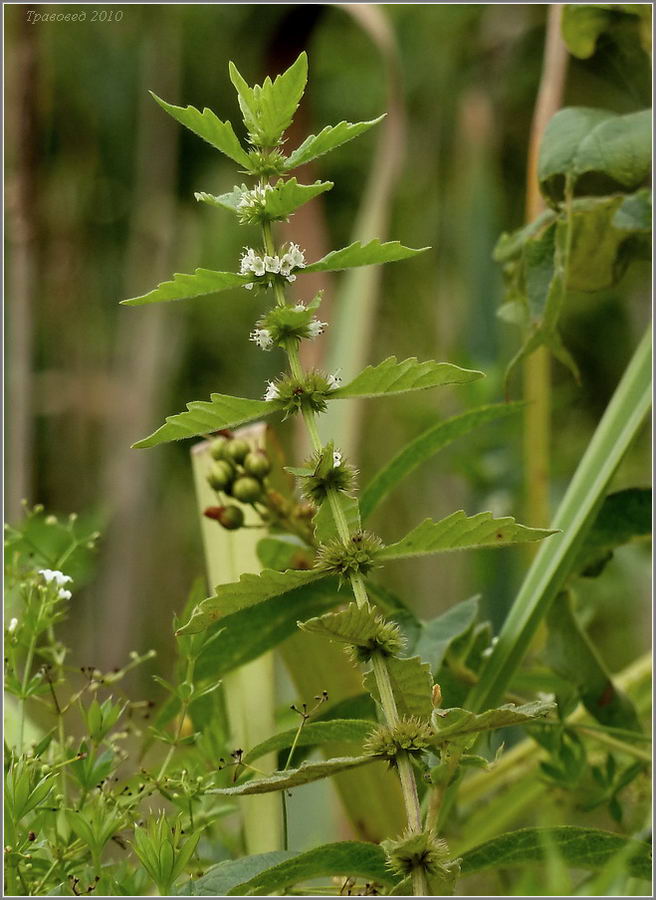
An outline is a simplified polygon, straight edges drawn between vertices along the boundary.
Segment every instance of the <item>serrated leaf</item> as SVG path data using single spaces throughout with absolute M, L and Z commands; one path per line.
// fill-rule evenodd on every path
M 485 424 L 514 414 L 523 408 L 523 403 L 508 403 L 481 407 L 455 417 L 436 423 L 406 445 L 392 460 L 379 470 L 362 491 L 360 498 L 360 508 L 363 521 L 367 519 L 376 508 L 400 482 L 419 466 L 456 439 Z
M 298 148 L 292 152 L 285 162 L 284 170 L 289 171 L 335 149 L 345 143 L 357 137 L 382 120 L 385 115 L 381 116 L 373 120 L 353 124 L 343 121 L 334 126 L 327 126 L 317 135 L 309 135 Z
M 337 641 L 364 647 L 368 646 L 371 640 L 379 633 L 381 618 L 369 604 L 361 606 L 352 601 L 346 608 L 304 621 L 298 623 L 299 628 L 305 631 L 319 634 Z
M 516 543 L 531 542 L 541 540 L 555 533 L 551 530 L 530 528 L 516 523 L 515 519 L 511 517 L 496 518 L 489 512 L 483 512 L 469 517 L 460 510 L 437 522 L 427 518 L 401 540 L 386 547 L 377 554 L 377 558 L 381 560 L 404 558 L 432 553 L 480 547 L 501 547 Z
M 273 736 L 250 750 L 244 757 L 244 762 L 250 764 L 269 753 L 290 748 L 294 742 L 297 747 L 310 747 L 337 741 L 346 742 L 362 743 L 376 726 L 371 721 L 356 719 L 332 719 L 327 721 L 318 721 L 305 724 L 297 740 L 298 729 L 295 728 Z
M 526 828 L 504 834 L 466 852 L 462 855 L 461 872 L 463 876 L 493 868 L 548 861 L 550 853 L 555 851 L 569 866 L 593 871 L 602 868 L 618 854 L 626 854 L 626 866 L 633 877 L 651 879 L 651 849 L 649 844 L 620 835 L 595 829 L 572 826 L 560 826 L 545 828 Z
M 357 376 L 351 382 L 331 393 L 330 399 L 341 399 L 357 397 L 375 397 L 381 395 L 391 395 L 449 384 L 464 384 L 484 377 L 482 372 L 464 369 L 448 363 L 439 363 L 431 361 L 420 362 L 414 357 L 398 362 L 396 357 L 392 356 L 375 366 L 368 366 Z
M 205 108 L 202 113 L 192 106 L 180 107 L 168 103 L 160 98 L 151 91 L 150 93 L 159 105 L 176 120 L 236 162 L 250 169 L 250 160 L 247 153 L 242 147 L 230 123 L 221 121 L 212 110 Z
M 326 500 L 319 507 L 313 519 L 316 540 L 320 543 L 325 543 L 340 536 L 330 502 Z M 361 530 L 361 524 L 359 504 L 356 498 L 340 492 L 337 496 L 336 501 L 339 505 L 346 520 L 350 534 Z
M 238 93 L 238 98 L 246 126 L 253 142 L 262 147 L 272 147 L 276 145 L 284 131 L 289 127 L 303 95 L 307 79 L 307 54 L 303 51 L 291 67 L 272 81 L 270 77 L 266 78 L 261 86 L 249 87 L 232 62 L 229 65 L 230 78 Z
M 509 704 L 477 714 L 461 708 L 443 709 L 432 710 L 432 721 L 436 735 L 435 742 L 455 741 L 488 731 L 516 725 L 522 725 L 544 716 L 557 706 L 553 701 L 536 701 L 518 706 Z
M 317 181 L 311 185 L 299 184 L 295 177 L 287 180 L 280 180 L 265 193 L 264 211 L 266 216 L 269 220 L 285 220 L 299 208 L 317 196 L 329 190 L 334 186 L 332 182 Z M 236 214 L 240 211 L 238 205 L 243 195 L 248 189 L 246 185 L 242 185 L 225 194 L 216 196 L 203 192 L 196 192 L 194 196 L 199 201 L 229 210 Z
M 175 633 L 179 634 L 194 633 L 200 631 L 223 617 L 281 595 L 326 577 L 326 573 L 320 570 L 288 570 L 282 573 L 265 568 L 259 575 L 248 573 L 243 574 L 238 582 L 220 585 L 216 589 L 216 594 L 203 601 L 195 610 L 190 620 Z
M 418 656 L 407 658 L 389 657 L 385 661 L 398 711 L 400 715 L 428 718 L 432 710 L 432 696 L 433 680 L 429 665 L 421 660 Z M 373 670 L 364 675 L 364 686 L 379 704 L 380 696 Z
M 193 274 L 174 274 L 173 279 L 159 284 L 156 288 L 146 294 L 121 301 L 121 305 L 135 306 L 159 302 L 166 302 L 192 298 L 215 293 L 241 286 L 252 281 L 251 276 L 232 273 L 215 271 L 201 268 L 197 268 Z
M 214 393 L 209 401 L 193 401 L 187 404 L 187 411 L 166 418 L 166 424 L 162 426 L 150 436 L 135 443 L 133 448 L 148 448 L 164 443 L 207 434 L 224 429 L 229 429 L 266 416 L 280 409 L 280 404 L 276 401 L 265 401 L 234 397 Z
M 647 538 L 651 533 L 652 489 L 630 488 L 608 495 L 605 499 L 590 530 L 586 536 L 573 568 L 573 573 L 591 577 L 598 575 L 612 556 L 614 549 L 637 538 Z
M 538 170 L 541 189 L 554 203 L 562 199 L 565 178 L 570 176 L 575 184 L 582 175 L 590 173 L 603 176 L 630 190 L 640 187 L 649 174 L 651 163 L 651 110 L 645 110 L 624 115 L 601 109 L 582 107 L 568 107 L 557 111 L 548 124 L 541 143 Z
M 414 249 L 403 246 L 397 241 L 382 243 L 377 238 L 364 245 L 359 240 L 340 250 L 332 251 L 317 261 L 305 267 L 303 272 L 330 271 L 337 271 L 349 268 L 398 261 L 409 258 L 423 252 L 429 248 Z
M 374 762 L 375 757 L 362 755 L 354 757 L 339 757 L 317 762 L 305 762 L 299 768 L 276 772 L 264 778 L 256 779 L 228 788 L 212 789 L 206 793 L 233 796 L 240 796 L 267 793 L 274 791 L 286 790 L 321 779 Z
M 205 192 L 195 192 L 194 196 L 197 201 L 205 203 L 209 205 L 228 210 L 236 214 L 238 208 L 238 204 L 242 197 L 243 193 L 248 192 L 248 188 L 244 183 L 240 186 L 235 186 L 232 191 L 219 195 L 215 195 Z
M 393 876 L 386 864 L 386 858 L 383 848 L 376 844 L 350 841 L 321 845 L 280 863 L 232 889 L 229 893 L 233 895 L 250 896 L 272 896 L 282 891 L 286 887 L 319 878 L 349 877 L 362 879 L 382 885 L 389 885 L 393 883 Z

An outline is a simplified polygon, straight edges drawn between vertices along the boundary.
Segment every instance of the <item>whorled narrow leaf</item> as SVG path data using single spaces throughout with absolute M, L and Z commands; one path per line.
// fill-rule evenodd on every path
M 202 113 L 193 106 L 179 107 L 168 103 L 160 98 L 151 91 L 151 95 L 162 108 L 181 124 L 186 127 L 237 163 L 250 169 L 250 160 L 248 154 L 241 145 L 229 121 L 222 122 L 211 109 L 205 108 Z
M 273 82 L 268 76 L 262 84 L 250 87 L 232 62 L 229 65 L 230 78 L 238 94 L 239 104 L 244 118 L 244 122 L 249 131 L 251 141 L 261 147 L 273 147 L 278 143 L 281 136 L 291 123 L 304 92 L 307 79 L 307 54 L 303 51 L 292 65 L 283 73 L 277 76 Z
M 432 710 L 432 696 L 433 680 L 429 665 L 417 656 L 407 658 L 389 657 L 386 661 L 386 665 L 395 700 L 399 714 L 405 716 L 417 716 L 423 718 L 429 718 Z M 380 703 L 380 695 L 373 671 L 368 671 L 364 677 L 364 686 L 376 701 Z
M 263 778 L 254 779 L 232 787 L 208 790 L 207 794 L 218 794 L 226 796 L 240 796 L 265 793 L 289 789 L 318 780 L 377 761 L 374 757 L 365 755 L 350 757 L 338 757 L 316 762 L 305 762 L 298 768 L 275 772 L 271 775 Z
M 266 401 L 235 397 L 215 393 L 211 395 L 210 401 L 193 401 L 187 404 L 188 411 L 167 417 L 166 424 L 162 426 L 150 436 L 135 443 L 134 448 L 148 448 L 164 443 L 207 434 L 220 430 L 232 428 L 266 416 L 280 409 L 280 405 L 275 401 Z
M 455 417 L 436 423 L 406 445 L 394 458 L 378 471 L 362 491 L 360 497 L 360 507 L 362 519 L 366 520 L 376 508 L 400 482 L 419 466 L 456 439 L 468 433 L 479 426 L 514 414 L 523 408 L 524 403 L 508 403 L 480 407 Z
M 354 124 L 343 121 L 334 126 L 327 126 L 317 135 L 309 135 L 298 148 L 291 153 L 284 163 L 284 170 L 289 171 L 335 149 L 345 143 L 359 136 L 381 121 L 385 117 L 383 115 L 375 119 Z
M 295 728 L 273 736 L 250 750 L 244 756 L 244 763 L 252 763 L 271 752 L 289 749 L 294 744 L 299 747 L 310 747 L 335 742 L 345 742 L 362 743 L 376 726 L 373 722 L 359 719 L 333 719 L 326 721 L 319 721 L 306 723 L 296 739 L 299 729 Z
M 516 725 L 521 725 L 545 716 L 556 707 L 554 701 L 536 701 L 521 705 L 509 704 L 477 714 L 461 708 L 443 709 L 432 710 L 432 721 L 435 732 L 435 742 L 456 741 L 479 733 Z
M 287 180 L 280 180 L 266 192 L 264 203 L 264 214 L 268 220 L 285 220 L 303 205 L 323 193 L 332 189 L 334 183 L 317 181 L 312 184 L 299 184 L 295 177 Z M 194 195 L 196 199 L 214 206 L 224 208 L 237 214 L 239 210 L 239 204 L 244 194 L 250 189 L 245 185 L 235 187 L 231 192 L 216 196 L 205 192 L 198 192 Z
M 403 246 L 397 241 L 382 243 L 377 238 L 364 245 L 358 240 L 347 247 L 340 250 L 332 251 L 317 261 L 306 266 L 302 271 L 306 272 L 327 271 L 337 271 L 354 267 L 386 263 L 398 261 L 412 257 L 424 252 L 429 248 L 414 249 Z
M 464 369 L 455 365 L 430 361 L 420 362 L 414 357 L 399 362 L 393 355 L 377 365 L 367 367 L 349 383 L 330 393 L 330 399 L 344 399 L 356 397 L 375 397 L 381 395 L 393 395 L 415 390 L 421 390 L 448 384 L 464 384 L 485 376 L 480 371 Z
M 251 276 L 205 269 L 197 268 L 193 274 L 174 274 L 173 279 L 159 284 L 156 288 L 146 294 L 121 301 L 122 305 L 132 306 L 186 299 L 219 292 L 244 285 L 252 280 Z
M 196 607 L 190 620 L 175 633 L 179 634 L 196 633 L 222 617 L 256 605 L 270 599 L 310 584 L 328 576 L 322 570 L 289 570 L 282 572 L 266 569 L 258 575 L 247 573 L 243 574 L 238 582 L 220 585 L 216 589 L 216 594 L 208 598 Z
M 558 827 L 527 828 L 503 834 L 464 853 L 461 862 L 461 874 L 465 876 L 492 868 L 548 862 L 551 853 L 556 852 L 561 859 L 572 867 L 594 871 L 603 867 L 619 854 L 626 855 L 626 867 L 634 878 L 651 879 L 651 848 L 648 843 L 617 834 L 596 829 L 573 826 L 556 826 Z
M 511 544 L 530 542 L 541 540 L 555 533 L 551 530 L 532 528 L 518 524 L 513 517 L 496 518 L 489 512 L 483 512 L 470 517 L 460 510 L 437 522 L 430 519 L 425 520 L 398 542 L 387 546 L 376 555 L 379 560 L 398 559 L 439 552 L 473 548 L 503 547 Z

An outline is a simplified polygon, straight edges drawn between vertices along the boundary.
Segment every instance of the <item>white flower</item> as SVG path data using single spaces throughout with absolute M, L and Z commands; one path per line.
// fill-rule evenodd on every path
M 281 262 L 278 256 L 274 256 L 264 255 L 264 267 L 267 272 L 275 274 L 279 273 L 281 269 Z
M 337 450 L 333 452 L 333 467 L 339 467 L 342 463 L 343 456 L 341 452 Z
M 265 272 L 265 264 L 261 257 L 258 256 L 252 248 L 245 248 L 245 253 L 241 256 L 240 269 L 241 274 L 253 273 L 257 276 L 262 276 Z
M 491 640 L 490 645 L 481 652 L 481 656 L 484 658 L 489 658 L 492 654 L 494 648 L 498 642 L 499 639 L 498 636 L 494 636 Z
M 314 339 L 323 333 L 328 323 L 322 322 L 315 318 L 307 325 L 308 332 L 308 336 L 310 339 Z
M 298 312 L 302 312 L 306 310 L 305 304 L 303 303 L 299 303 L 293 307 L 294 311 Z
M 60 587 L 67 583 L 72 582 L 72 578 L 70 576 L 64 575 L 61 571 L 48 569 L 44 569 L 42 570 L 38 570 L 38 572 L 48 584 L 55 582 Z
M 254 342 L 261 349 L 267 351 L 271 349 L 273 345 L 273 341 L 271 333 L 268 329 L 256 329 L 250 333 L 250 340 Z
M 242 195 L 237 205 L 238 209 L 253 209 L 258 206 L 264 206 L 266 201 L 266 194 L 273 189 L 270 184 L 256 186 L 250 191 L 245 191 Z
M 289 253 L 285 253 L 280 260 L 280 274 L 286 277 L 290 274 L 293 267 L 293 263 L 291 257 Z
M 260 256 L 255 256 L 252 263 L 251 270 L 257 277 L 264 275 L 266 269 L 264 260 Z
M 15 631 L 18 625 L 18 621 L 16 617 L 15 617 L 10 620 L 10 621 L 7 627 L 7 632 L 12 635 Z
M 71 591 L 66 589 L 61 588 L 58 592 L 58 599 L 70 600 L 72 596 Z
M 342 378 L 338 376 L 338 371 L 333 374 L 329 375 L 327 379 L 329 388 L 335 390 L 340 387 L 342 382 Z
M 303 251 L 300 250 L 299 245 L 291 243 L 288 251 L 286 255 L 290 258 L 292 266 L 297 268 L 301 268 L 305 267 L 305 259 Z
M 269 381 L 267 384 L 267 388 L 264 397 L 264 401 L 272 401 L 279 398 L 279 393 L 277 385 L 273 382 Z
M 296 275 L 292 274 L 289 275 L 285 277 L 289 283 L 293 283 L 296 279 Z
M 254 283 L 250 282 L 243 285 L 244 289 L 248 290 L 252 290 L 254 286 Z

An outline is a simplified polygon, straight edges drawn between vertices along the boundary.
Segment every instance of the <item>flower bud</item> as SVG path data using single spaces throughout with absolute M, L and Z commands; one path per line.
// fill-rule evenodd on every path
M 226 447 L 226 457 L 236 463 L 241 464 L 249 453 L 251 448 L 247 441 L 238 438 L 229 441 Z
M 236 499 L 244 503 L 251 503 L 259 499 L 262 494 L 262 484 L 256 479 L 249 476 L 242 476 L 235 481 L 232 487 L 232 496 Z
M 234 469 L 230 463 L 225 460 L 220 460 L 213 464 L 207 476 L 208 482 L 213 489 L 218 491 L 226 489 L 231 483 L 235 474 Z
M 250 451 L 244 461 L 244 468 L 247 473 L 257 478 L 264 478 L 269 472 L 271 467 L 269 459 L 266 453 L 262 450 Z
M 224 458 L 226 446 L 229 442 L 225 436 L 220 435 L 212 441 L 210 447 L 210 452 L 213 458 L 217 460 Z
M 230 505 L 222 508 L 221 513 L 218 520 L 222 526 L 228 530 L 237 530 L 244 524 L 244 515 L 242 510 L 238 507 L 234 505 Z

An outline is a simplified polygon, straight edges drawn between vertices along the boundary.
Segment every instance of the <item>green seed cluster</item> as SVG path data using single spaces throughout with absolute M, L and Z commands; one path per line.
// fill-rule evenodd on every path
M 368 737 L 364 744 L 364 751 L 370 754 L 387 760 L 392 768 L 396 765 L 396 757 L 401 752 L 405 752 L 412 756 L 418 757 L 430 747 L 432 732 L 429 724 L 416 717 L 402 717 L 395 726 L 381 725 Z
M 376 558 L 378 553 L 384 546 L 381 540 L 376 536 L 369 532 L 360 531 L 353 534 L 347 544 L 342 543 L 338 538 L 318 547 L 316 558 L 316 566 L 330 573 L 343 577 L 348 577 L 354 575 L 366 575 L 376 564 Z
M 306 468 L 312 470 L 311 474 L 302 476 L 301 483 L 301 489 L 304 497 L 318 505 L 322 504 L 326 500 L 330 489 L 334 489 L 340 492 L 350 495 L 356 486 L 357 470 L 347 462 L 340 462 L 336 465 L 331 463 L 327 468 L 324 463 L 323 453 L 317 453 L 305 463 Z
M 231 438 L 221 435 L 212 442 L 210 451 L 214 461 L 207 475 L 207 480 L 212 489 L 244 504 L 252 504 L 264 498 L 266 489 L 265 481 L 270 469 L 270 462 L 268 456 L 264 450 L 253 448 L 246 440 L 239 438 Z M 244 525 L 244 511 L 234 503 L 223 506 L 211 507 L 205 511 L 205 515 L 216 520 L 227 530 L 236 530 Z
M 407 830 L 400 839 L 383 842 L 387 857 L 387 865 L 397 875 L 402 878 L 410 876 L 415 869 L 422 869 L 430 875 L 439 876 L 448 879 L 451 873 L 452 865 L 449 861 L 449 849 L 446 842 L 436 837 L 432 831 L 427 831 L 417 834 Z
M 291 375 L 284 376 L 275 382 L 278 400 L 282 402 L 285 418 L 305 410 L 317 413 L 325 412 L 327 408 L 326 400 L 335 388 L 331 383 L 327 375 L 318 371 L 313 371 L 305 374 L 303 378 L 297 378 Z

